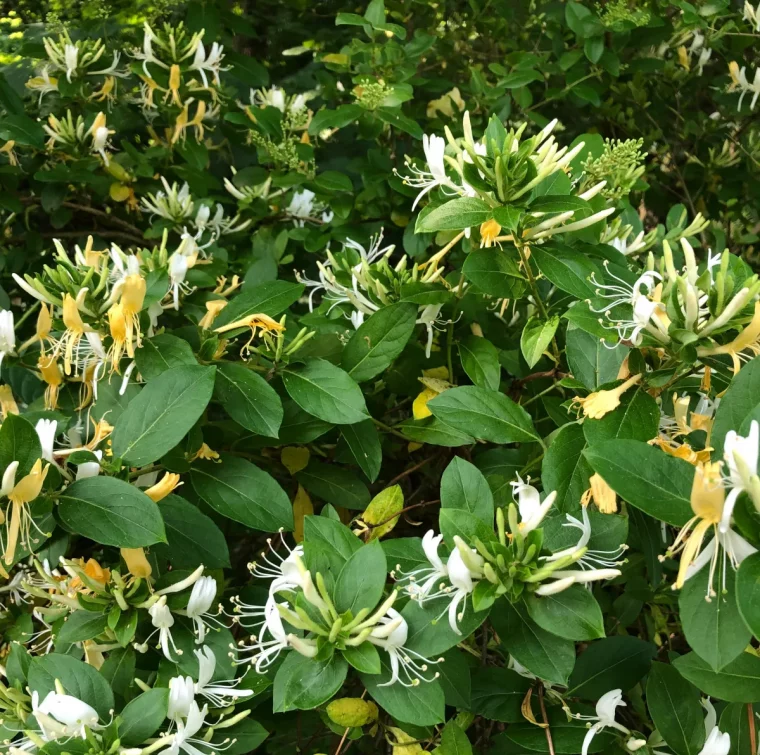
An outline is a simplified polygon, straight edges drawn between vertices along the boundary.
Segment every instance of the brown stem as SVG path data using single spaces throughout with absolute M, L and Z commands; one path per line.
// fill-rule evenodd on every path
M 90 235 L 99 235 L 105 238 L 109 238 L 124 239 L 137 244 L 142 244 L 144 239 L 133 234 L 120 231 L 106 230 L 100 230 L 96 229 L 87 231 L 68 231 L 46 232 L 39 235 L 45 238 L 81 238 Z M 26 239 L 22 237 L 15 237 L 5 242 L 12 244 L 21 244 L 26 243 Z
M 62 206 L 72 209 L 91 214 L 111 223 L 119 226 L 133 234 L 143 237 L 143 231 L 137 227 L 111 214 L 101 210 L 84 205 L 76 204 L 78 203 L 63 201 Z
M 539 687 L 539 703 L 543 722 L 545 725 L 544 730 L 546 734 L 548 748 L 549 750 L 549 755 L 555 755 L 555 751 L 545 706 L 544 701 L 544 688 L 542 683 Z
M 402 479 L 413 473 L 432 460 L 436 456 L 434 455 L 424 459 L 420 462 L 402 472 L 394 478 L 388 483 L 388 487 L 392 486 L 398 482 Z
M 403 514 L 414 509 L 435 504 L 440 503 L 440 499 L 434 499 L 436 500 L 427 501 L 411 505 L 402 509 L 398 512 L 392 515 L 386 519 L 376 524 L 367 525 L 370 530 L 381 526 L 399 517 Z
M 747 703 L 747 711 L 749 727 L 750 745 L 750 753 L 753 755 L 757 752 L 756 731 L 755 725 L 753 705 L 752 703 Z

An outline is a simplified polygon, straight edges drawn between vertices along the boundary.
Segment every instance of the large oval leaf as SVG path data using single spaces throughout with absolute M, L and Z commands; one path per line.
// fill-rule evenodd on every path
M 166 371 L 150 382 L 130 404 L 117 422 L 112 437 L 113 454 L 134 466 L 143 466 L 158 459 L 179 443 L 203 413 L 212 395 L 216 368 L 199 366 L 180 366 Z

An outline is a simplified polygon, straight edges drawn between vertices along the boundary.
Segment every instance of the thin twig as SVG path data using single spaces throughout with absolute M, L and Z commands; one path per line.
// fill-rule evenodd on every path
M 376 524 L 366 525 L 370 530 L 381 526 L 393 520 L 398 518 L 403 514 L 414 509 L 435 504 L 440 503 L 440 499 L 434 499 L 436 500 L 427 501 L 411 505 L 402 509 L 396 513 Z
M 142 244 L 144 239 L 133 234 L 121 231 L 95 229 L 84 231 L 67 231 L 45 232 L 39 235 L 44 238 L 80 238 L 91 235 L 98 235 L 104 238 L 124 239 L 134 243 Z M 11 244 L 19 244 L 26 243 L 26 239 L 22 237 L 15 237 L 5 242 Z
M 543 683 L 539 687 L 539 703 L 543 722 L 545 725 L 544 730 L 546 734 L 548 748 L 549 750 L 549 755 L 555 755 L 555 751 L 549 723 L 545 707 L 543 691 L 544 692 Z
M 402 479 L 413 473 L 431 461 L 437 455 L 433 455 L 424 459 L 420 462 L 402 472 L 394 478 L 388 483 L 388 487 L 392 486 L 398 482 Z
M 753 703 L 747 703 L 747 710 L 749 726 L 750 744 L 750 753 L 753 755 L 757 752 L 756 731 L 754 717 Z
M 143 231 L 137 227 L 117 217 L 110 213 L 91 207 L 71 202 L 63 201 L 62 206 L 90 214 L 94 215 L 121 227 L 136 235 L 143 236 Z

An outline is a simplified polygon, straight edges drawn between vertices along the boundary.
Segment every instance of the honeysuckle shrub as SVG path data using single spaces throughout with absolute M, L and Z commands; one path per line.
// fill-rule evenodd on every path
M 2 751 L 14 755 L 178 755 L 376 752 L 757 755 L 760 599 L 760 282 L 756 273 L 759 75 L 756 71 L 760 8 L 728 3 L 414 3 L 209 3 L 20 5 L 5 16 L 0 85 L 0 284 L 0 722 Z

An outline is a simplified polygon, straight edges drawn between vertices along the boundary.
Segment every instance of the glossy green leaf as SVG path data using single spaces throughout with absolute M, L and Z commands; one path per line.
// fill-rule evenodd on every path
M 263 377 L 240 364 L 224 363 L 218 366 L 214 388 L 214 398 L 221 403 L 229 415 L 243 427 L 255 433 L 277 439 L 284 414 L 281 400 L 276 392 Z

